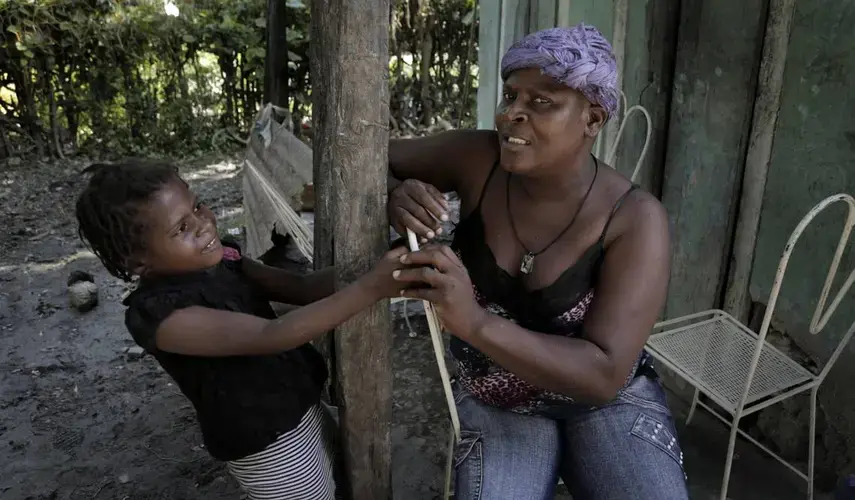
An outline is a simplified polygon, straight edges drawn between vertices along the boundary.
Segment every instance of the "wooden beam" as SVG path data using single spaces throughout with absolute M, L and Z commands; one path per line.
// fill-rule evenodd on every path
M 535 32 L 541 30 L 551 28 L 556 26 L 557 0 L 531 0 L 529 19 L 529 33 Z
M 789 42 L 794 12 L 795 0 L 772 0 L 769 5 L 757 93 L 745 165 L 741 200 L 732 255 L 732 266 L 725 297 L 725 310 L 741 320 L 747 320 L 750 307 L 749 285 L 762 207 L 780 104 Z
M 500 76 L 498 72 L 500 57 L 499 47 L 501 32 L 501 2 L 494 0 L 482 0 L 479 4 L 479 45 L 478 54 L 479 76 L 477 95 L 477 129 L 493 129 L 495 112 L 498 101 Z
M 265 101 L 281 107 L 288 107 L 288 58 L 287 35 L 287 7 L 286 2 L 279 0 L 268 0 L 267 25 L 267 43 L 265 65 L 264 95 Z
M 623 83 L 624 83 L 626 45 L 627 34 L 628 0 L 614 0 L 611 43 L 616 61 L 617 73 L 617 88 L 625 92 Z M 612 117 L 601 132 L 603 136 L 597 143 L 598 149 L 595 154 L 602 159 L 616 139 L 621 118 L 627 111 L 619 108 L 617 116 Z M 624 106 L 619 99 L 619 106 Z
M 316 204 L 316 262 L 337 265 L 337 287 L 368 271 L 388 247 L 389 238 L 385 207 L 389 133 L 388 46 L 389 0 L 315 0 L 312 4 L 313 55 L 312 59 L 313 105 L 315 130 L 314 157 Z M 391 499 L 391 324 L 388 302 L 382 301 L 341 326 L 335 332 L 336 401 L 341 411 L 342 450 L 351 499 Z
M 681 4 L 671 112 L 664 175 L 662 201 L 668 211 L 672 229 L 673 247 L 670 289 L 666 311 L 666 317 L 674 317 L 720 306 L 723 298 L 738 203 L 762 46 L 767 0 L 746 0 L 734 5 L 714 0 L 695 1 Z

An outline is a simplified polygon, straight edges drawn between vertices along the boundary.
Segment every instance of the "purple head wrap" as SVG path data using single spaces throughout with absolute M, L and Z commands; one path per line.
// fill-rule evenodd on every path
M 590 101 L 603 107 L 611 118 L 618 110 L 619 94 L 617 87 L 617 66 L 611 45 L 595 27 L 581 24 L 571 28 L 560 27 L 542 30 L 528 35 L 512 45 L 504 56 L 501 63 L 501 76 L 504 81 L 515 70 L 526 68 L 539 68 L 543 74 L 548 75 L 570 88 L 580 92 Z

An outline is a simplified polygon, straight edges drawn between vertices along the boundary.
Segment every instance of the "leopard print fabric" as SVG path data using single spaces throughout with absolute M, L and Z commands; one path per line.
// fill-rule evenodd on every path
M 535 414 L 548 407 L 572 404 L 574 400 L 567 396 L 539 389 L 494 363 L 486 356 L 473 348 L 467 346 L 462 349 L 462 355 L 457 358 L 457 376 L 460 387 L 469 392 L 488 405 L 524 414 Z M 565 326 L 567 331 L 576 331 L 581 324 L 593 300 L 594 293 L 591 289 L 573 307 L 554 320 Z M 478 303 L 489 312 L 516 323 L 516 319 L 498 304 L 491 303 L 478 291 L 477 287 L 473 287 Z
M 462 348 L 462 354 L 456 358 L 457 366 L 457 378 L 461 388 L 472 394 L 482 402 L 491 406 L 526 415 L 542 414 L 576 405 L 574 399 L 568 396 L 540 389 L 523 380 L 495 363 L 482 353 L 471 347 L 467 346 Z M 569 310 L 552 320 L 562 326 L 562 330 L 572 332 L 579 331 L 594 298 L 594 290 L 591 289 Z M 473 286 L 477 302 L 489 312 L 500 316 L 516 324 L 518 321 L 500 305 L 490 302 Z M 624 388 L 632 381 L 641 365 L 649 365 L 652 369 L 652 360 L 646 352 L 642 352 L 633 369 L 625 380 Z M 563 336 L 577 337 L 571 333 Z

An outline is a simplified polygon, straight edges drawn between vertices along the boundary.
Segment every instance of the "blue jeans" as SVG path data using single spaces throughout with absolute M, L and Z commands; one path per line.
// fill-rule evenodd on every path
M 640 374 L 607 406 L 583 410 L 563 420 L 517 414 L 485 405 L 469 393 L 456 388 L 455 395 L 461 423 L 461 440 L 455 452 L 456 485 L 455 493 L 457 500 L 552 500 L 559 475 L 563 480 L 575 500 L 632 500 L 636 499 L 687 500 L 688 494 L 682 464 L 682 454 L 664 392 L 659 382 Z

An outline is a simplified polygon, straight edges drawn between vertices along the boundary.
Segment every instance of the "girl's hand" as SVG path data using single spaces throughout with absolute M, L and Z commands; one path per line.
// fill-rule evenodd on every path
M 400 292 L 404 285 L 398 281 L 393 276 L 394 272 L 404 267 L 401 259 L 408 251 L 406 247 L 401 246 L 393 249 L 386 253 L 375 265 L 370 271 L 361 277 L 358 281 L 375 300 L 400 296 Z
M 448 221 L 448 207 L 446 199 L 435 186 L 413 179 L 409 179 L 404 181 L 390 193 L 387 205 L 389 221 L 398 234 L 405 235 L 407 227 L 411 230 L 424 242 L 432 239 L 442 232 L 440 221 Z
M 408 298 L 426 300 L 432 303 L 441 321 L 451 333 L 465 340 L 476 332 L 488 314 L 477 302 L 467 270 L 453 251 L 446 245 L 429 244 L 418 251 L 403 255 L 400 260 L 409 267 L 395 271 L 395 279 L 409 287 L 401 290 L 401 295 Z

